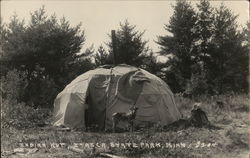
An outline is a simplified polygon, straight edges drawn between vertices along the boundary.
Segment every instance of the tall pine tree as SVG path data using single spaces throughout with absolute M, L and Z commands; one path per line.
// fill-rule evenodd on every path
M 201 93 L 208 93 L 209 91 L 209 86 L 207 78 L 207 65 L 208 65 L 210 60 L 211 60 L 210 52 L 212 48 L 212 46 L 211 41 L 213 36 L 214 30 L 213 31 L 214 11 L 213 13 L 214 8 L 212 7 L 211 6 L 208 0 L 200 0 L 200 1 L 197 5 L 197 23 L 196 27 L 197 39 L 195 46 L 196 44 L 197 50 L 196 58 L 195 62 L 198 63 L 194 65 L 195 69 L 193 69 L 192 75 L 191 77 L 190 84 L 186 87 L 188 91 L 194 95 L 198 95 Z
M 209 78 L 210 84 L 212 84 L 215 90 L 219 93 L 224 93 L 230 91 L 234 91 L 238 92 L 242 91 L 246 91 L 247 84 L 246 79 L 248 75 L 248 51 L 247 46 L 243 46 L 244 39 L 244 35 L 238 30 L 237 19 L 237 15 L 235 15 L 227 8 L 222 4 L 220 8 L 216 9 L 216 14 L 214 22 L 214 36 L 212 40 L 213 49 L 210 53 L 211 57 L 211 62 L 209 65 Z
M 46 15 L 45 8 L 43 7 L 38 10 L 32 13 L 31 14 L 31 19 L 29 24 L 25 26 L 24 21 L 20 21 L 15 15 L 11 20 L 11 21 L 7 26 L 7 33 L 5 34 L 4 41 L 6 41 L 2 44 L 2 48 L 8 58 L 10 62 L 8 64 L 10 68 L 22 69 L 28 72 L 28 75 L 31 80 L 35 76 L 31 75 L 40 67 L 44 69 L 43 75 L 49 75 L 50 78 L 53 78 L 58 85 L 63 85 L 69 81 L 64 79 L 68 72 L 69 63 L 75 60 L 76 54 L 80 52 L 81 47 L 85 40 L 84 32 L 81 31 L 80 24 L 75 27 L 71 27 L 68 21 L 64 18 L 58 20 L 55 15 L 49 17 Z
M 63 87 L 76 76 L 92 68 L 92 62 L 88 59 L 79 58 L 77 54 L 80 53 L 81 47 L 85 40 L 84 31 L 81 30 L 80 24 L 74 27 L 70 26 L 70 23 L 65 18 L 59 19 L 54 15 L 49 17 L 46 15 L 45 8 L 43 7 L 31 14 L 31 19 L 27 25 L 15 15 L 11 18 L 10 23 L 6 24 L 5 28 L 1 28 L 1 47 L 2 50 L 0 62 L 5 64 L 8 70 L 6 71 L 10 71 L 13 69 L 27 73 L 28 87 L 27 85 L 24 101 L 32 102 L 36 105 L 46 106 L 43 104 L 46 100 L 47 104 L 51 106 L 56 93 L 53 93 L 51 89 L 62 90 Z M 44 98 L 52 98 L 48 101 Z M 1 74 L 7 73 L 2 71 Z
M 147 42 L 142 39 L 144 32 L 140 32 L 136 30 L 136 26 L 134 25 L 129 24 L 129 23 L 127 19 L 124 23 L 120 23 L 120 27 L 117 31 L 116 29 L 116 48 L 117 54 L 116 63 L 119 64 L 127 64 L 135 66 L 139 66 L 142 64 L 143 54 L 147 52 L 148 51 L 148 47 L 146 46 Z M 113 52 L 113 48 L 112 41 L 108 43 L 109 49 L 109 53 L 112 54 Z
M 210 60 L 210 56 L 209 53 L 211 50 L 211 42 L 214 31 L 213 28 L 214 14 L 213 12 L 214 8 L 212 8 L 208 0 L 201 0 L 199 4 L 197 4 L 198 12 L 198 13 L 197 32 L 199 36 L 199 43 L 198 48 L 199 60 L 202 61 L 203 65 L 202 70 L 205 71 L 206 69 L 207 62 Z
M 194 70 L 197 58 L 197 49 L 196 45 L 197 39 L 197 27 L 196 29 L 197 18 L 196 14 L 190 3 L 184 0 L 178 1 L 174 7 L 174 13 L 170 19 L 169 24 L 165 26 L 165 30 L 171 33 L 171 35 L 161 36 L 159 37 L 157 42 L 160 46 L 162 54 L 168 55 L 171 54 L 172 58 L 170 59 L 168 64 L 172 66 L 168 74 L 168 81 L 166 82 L 172 83 L 172 89 L 175 91 L 184 91 L 186 86 L 192 75 L 192 71 Z

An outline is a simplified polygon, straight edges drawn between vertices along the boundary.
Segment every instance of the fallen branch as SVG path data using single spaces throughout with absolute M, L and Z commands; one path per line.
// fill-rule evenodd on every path
M 105 153 L 99 153 L 99 156 L 102 156 L 108 158 L 124 158 L 126 157 L 118 156 L 113 154 Z

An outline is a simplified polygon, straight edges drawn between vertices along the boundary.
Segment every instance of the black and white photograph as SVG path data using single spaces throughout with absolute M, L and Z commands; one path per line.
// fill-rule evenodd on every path
M 61 157 L 68 158 L 250 158 L 250 127 L 249 68 L 250 38 L 249 1 L 243 0 L 85 0 L 0 0 L 0 92 L 1 114 L 1 157 L 8 158 L 57 158 Z

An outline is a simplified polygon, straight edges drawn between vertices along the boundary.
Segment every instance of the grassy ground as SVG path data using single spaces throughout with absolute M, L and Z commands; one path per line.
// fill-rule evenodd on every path
M 101 157 L 100 153 L 110 153 L 118 156 L 127 157 L 199 157 L 204 157 L 219 158 L 228 157 L 233 158 L 237 157 L 242 158 L 249 158 L 249 152 L 250 121 L 249 114 L 249 99 L 247 95 L 241 95 L 225 96 L 206 97 L 201 97 L 192 100 L 179 97 L 175 99 L 184 118 L 190 115 L 190 110 L 195 100 L 202 102 L 202 107 L 207 113 L 212 124 L 216 125 L 219 129 L 214 130 L 203 128 L 197 128 L 191 127 L 186 129 L 174 131 L 164 131 L 154 128 L 146 129 L 142 131 L 131 133 L 107 133 L 93 132 L 71 131 L 58 131 L 51 128 L 46 129 L 33 126 L 23 129 L 11 126 L 3 127 L 1 134 L 1 156 L 4 157 Z M 38 150 L 34 153 L 10 154 L 13 150 L 21 146 L 26 146 L 27 149 L 32 149 L 32 145 L 37 145 Z M 224 106 L 219 106 L 215 103 L 218 101 L 224 102 Z M 128 143 L 134 143 L 131 147 Z M 94 143 L 95 147 L 90 147 Z

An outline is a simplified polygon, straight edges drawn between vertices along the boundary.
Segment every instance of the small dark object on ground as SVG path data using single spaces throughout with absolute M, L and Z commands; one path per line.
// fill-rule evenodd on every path
M 86 132 L 96 132 L 100 131 L 99 125 L 97 124 L 93 124 L 87 127 L 86 128 Z
M 42 123 L 37 123 L 36 126 L 39 127 L 45 127 L 51 124 L 47 123 L 48 122 L 40 122 Z
M 195 103 L 193 106 L 193 109 L 191 111 L 191 118 L 190 116 L 189 120 L 192 126 L 199 127 L 201 127 L 208 126 L 210 123 L 206 114 L 201 108 L 199 103 Z
M 164 126 L 164 130 L 180 130 L 185 129 L 189 127 L 200 127 L 198 128 L 204 127 L 210 129 L 222 129 L 219 127 L 215 126 L 210 123 L 207 116 L 205 111 L 202 110 L 199 103 L 195 103 L 191 111 L 191 116 L 187 119 L 180 119 L 166 126 Z
M 189 120 L 187 119 L 180 119 L 176 121 L 166 126 L 165 125 L 163 129 L 166 131 L 170 131 L 169 130 L 175 131 L 183 129 L 185 129 L 191 126 L 191 124 Z
M 223 101 L 216 101 L 216 103 L 220 109 L 224 108 L 224 104 Z

